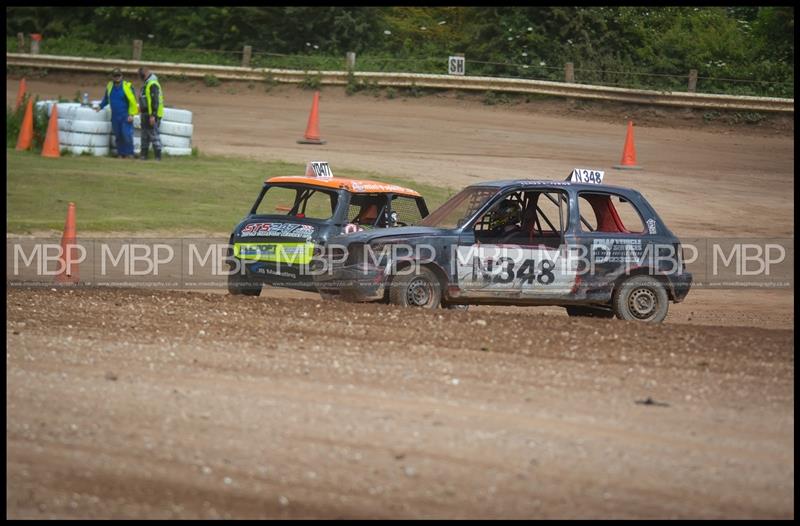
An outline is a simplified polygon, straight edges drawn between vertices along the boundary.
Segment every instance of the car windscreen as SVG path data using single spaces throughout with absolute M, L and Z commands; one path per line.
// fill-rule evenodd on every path
M 468 187 L 463 190 L 454 196 L 429 215 L 419 222 L 419 225 L 443 228 L 456 228 L 461 226 L 467 222 L 475 213 L 480 208 L 500 190 L 496 188 Z
M 322 188 L 303 186 L 293 186 L 271 185 L 267 184 L 264 188 L 258 200 L 254 206 L 254 213 L 258 215 L 285 215 L 293 217 L 325 220 L 329 219 L 334 215 L 338 201 L 338 193 L 334 190 L 330 190 Z

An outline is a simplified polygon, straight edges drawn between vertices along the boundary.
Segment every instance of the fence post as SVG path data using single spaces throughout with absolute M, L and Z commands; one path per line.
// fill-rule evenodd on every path
M 690 69 L 689 73 L 688 82 L 688 92 L 696 92 L 696 88 L 698 72 L 696 69 Z
M 142 50 L 143 43 L 142 40 L 133 40 L 133 46 L 132 57 L 135 62 L 141 60 Z
M 245 45 L 243 49 L 242 62 L 242 67 L 249 67 L 251 59 L 252 51 L 252 46 L 248 45 Z
M 25 42 L 24 35 L 22 32 L 18 32 L 20 33 L 17 33 L 18 45 L 18 52 L 21 53 L 25 53 Z
M 355 69 L 356 56 L 356 52 L 347 52 L 346 55 L 346 65 L 347 69 L 351 71 Z
M 571 62 L 567 62 L 564 69 L 565 81 L 567 83 L 575 83 L 574 68 L 574 64 Z

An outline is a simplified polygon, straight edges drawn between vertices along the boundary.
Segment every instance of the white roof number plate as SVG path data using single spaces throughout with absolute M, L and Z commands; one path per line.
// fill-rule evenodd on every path
M 574 168 L 568 180 L 572 182 L 581 183 L 585 183 L 602 184 L 603 181 L 604 171 Z
M 310 161 L 307 166 L 305 176 L 309 177 L 328 178 L 332 178 L 333 176 L 332 172 L 327 162 L 321 161 Z

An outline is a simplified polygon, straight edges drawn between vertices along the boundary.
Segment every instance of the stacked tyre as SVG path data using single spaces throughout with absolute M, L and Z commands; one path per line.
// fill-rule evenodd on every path
M 163 153 L 172 156 L 192 155 L 192 138 L 193 132 L 192 111 L 174 108 L 164 108 L 164 114 L 159 129 Z M 138 156 L 141 151 L 141 115 L 134 117 L 134 151 Z M 116 154 L 114 137 L 111 141 L 112 147 L 112 154 Z
M 78 103 L 57 103 L 53 101 L 40 101 L 37 105 L 47 106 L 48 115 L 52 113 L 52 108 L 55 104 L 58 109 L 59 146 L 61 151 L 65 150 L 77 155 L 85 153 L 97 156 L 107 156 L 110 152 L 110 142 L 111 132 L 110 111 L 108 107 L 98 112 L 91 107 L 83 106 Z

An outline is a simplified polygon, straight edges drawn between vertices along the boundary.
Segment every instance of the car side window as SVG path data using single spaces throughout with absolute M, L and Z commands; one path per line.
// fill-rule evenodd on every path
M 559 247 L 563 234 L 568 229 L 568 197 L 564 192 L 553 190 L 538 190 L 536 191 L 520 191 L 505 195 L 501 200 L 493 205 L 476 223 L 474 228 L 476 240 L 482 243 L 494 243 L 524 245 L 544 245 L 550 247 Z
M 587 232 L 619 233 L 640 234 L 644 233 L 645 227 L 640 214 L 632 203 L 623 197 L 615 194 L 580 192 L 579 197 L 579 202 L 578 206 L 581 230 Z
M 364 227 L 382 227 L 386 226 L 385 214 L 386 210 L 387 198 L 386 194 L 352 194 L 350 200 L 347 217 L 348 223 L 352 223 Z
M 423 218 L 416 198 L 394 194 L 391 206 L 392 212 L 396 214 L 396 221 L 399 226 L 408 225 L 414 225 L 420 222 Z

